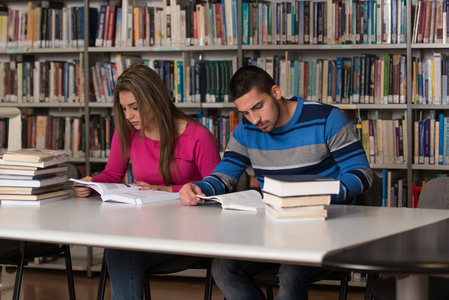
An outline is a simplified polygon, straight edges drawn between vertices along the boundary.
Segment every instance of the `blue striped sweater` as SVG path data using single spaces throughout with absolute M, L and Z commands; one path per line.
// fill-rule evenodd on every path
M 356 195 L 368 189 L 372 182 L 372 171 L 367 160 L 365 152 L 346 116 L 339 109 L 329 105 L 305 100 L 299 97 L 293 97 L 290 101 L 298 101 L 294 116 L 284 125 L 268 133 L 262 132 L 245 118 L 238 124 L 228 144 L 222 160 L 211 175 L 196 183 L 206 195 L 222 194 L 230 191 L 240 176 L 247 167 L 252 166 L 262 189 L 264 184 L 264 176 L 276 174 L 317 174 L 328 177 L 339 179 L 341 183 L 339 194 L 332 197 L 332 203 L 353 204 Z

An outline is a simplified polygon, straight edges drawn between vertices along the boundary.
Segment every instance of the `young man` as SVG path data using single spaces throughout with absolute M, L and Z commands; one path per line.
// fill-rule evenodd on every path
M 210 195 L 226 193 L 230 190 L 247 167 L 252 166 L 262 189 L 264 182 L 264 176 L 275 174 L 317 174 L 338 179 L 341 183 L 339 194 L 332 197 L 332 204 L 354 204 L 355 196 L 369 188 L 372 182 L 372 173 L 362 146 L 343 112 L 332 106 L 305 100 L 299 97 L 283 99 L 280 88 L 266 72 L 256 66 L 246 66 L 238 70 L 231 79 L 230 86 L 231 99 L 244 117 L 235 130 L 228 144 L 222 160 L 211 175 L 201 181 L 184 185 L 180 191 L 180 200 L 185 205 L 195 205 L 202 202 L 196 195 Z M 273 266 L 274 264 L 215 259 L 212 266 L 212 273 L 217 284 L 227 299 L 265 299 L 261 290 L 248 279 L 254 273 Z M 281 264 L 279 270 L 280 288 L 276 299 L 307 299 L 307 287 L 314 277 L 323 271 L 321 268 Z

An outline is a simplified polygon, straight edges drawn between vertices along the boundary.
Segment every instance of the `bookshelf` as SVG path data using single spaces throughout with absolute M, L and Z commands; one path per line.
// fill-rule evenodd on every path
M 28 102 L 1 102 L 0 107 L 20 107 L 31 115 L 44 114 L 64 117 L 71 116 L 90 120 L 92 115 L 110 115 L 112 111 L 112 104 L 108 102 L 97 102 L 95 92 L 91 86 L 92 73 L 91 69 L 97 62 L 113 64 L 117 63 L 116 54 L 122 54 L 138 56 L 153 67 L 156 60 L 172 60 L 179 61 L 183 67 L 183 102 L 176 103 L 180 108 L 193 115 L 198 114 L 198 109 L 202 109 L 205 117 L 210 114 L 227 115 L 234 109 L 233 103 L 221 102 L 190 102 L 187 87 L 191 79 L 185 74 L 192 61 L 232 61 L 232 69 L 264 57 L 282 56 L 285 60 L 312 63 L 314 59 L 318 61 L 333 61 L 340 57 L 347 57 L 351 59 L 367 54 L 374 54 L 380 61 L 384 61 L 384 54 L 403 55 L 407 86 L 402 103 L 388 103 L 381 100 L 374 103 L 354 102 L 334 104 L 353 117 L 365 119 L 395 119 L 404 118 L 403 128 L 406 132 L 403 146 L 405 157 L 402 163 L 388 163 L 374 160 L 372 167 L 379 174 L 384 170 L 403 170 L 409 183 L 428 179 L 447 170 L 447 165 L 430 165 L 414 163 L 414 117 L 421 115 L 426 119 L 432 110 L 439 114 L 447 111 L 447 105 L 417 104 L 413 103 L 413 57 L 430 58 L 436 52 L 444 54 L 447 50 L 447 43 L 415 43 L 413 39 L 414 21 L 414 8 L 420 3 L 415 1 L 378 1 L 380 6 L 397 3 L 400 17 L 397 21 L 398 31 L 397 43 L 379 43 L 384 37 L 379 25 L 383 16 L 378 14 L 371 26 L 373 33 L 367 44 L 343 44 L 344 40 L 355 42 L 360 32 L 357 28 L 357 13 L 360 9 L 355 1 L 346 3 L 347 7 L 354 7 L 356 13 L 353 18 L 349 18 L 350 14 L 335 16 L 330 8 L 334 9 L 335 5 L 342 5 L 339 1 L 306 2 L 318 16 L 327 17 L 324 29 L 309 19 L 309 40 L 313 35 L 313 27 L 323 31 L 323 44 L 314 43 L 310 44 L 300 44 L 300 37 L 288 44 L 269 44 L 263 33 L 256 43 L 254 37 L 247 40 L 242 34 L 227 36 L 222 35 L 221 40 L 209 34 L 195 41 L 190 26 L 186 26 L 180 21 L 185 17 L 189 20 L 190 2 L 179 0 L 180 8 L 170 10 L 172 21 L 171 27 L 173 35 L 168 44 L 168 39 L 164 38 L 154 41 L 152 46 L 148 46 L 144 37 L 142 41 L 135 40 L 134 45 L 128 41 L 114 45 L 106 42 L 97 44 L 98 33 L 97 26 L 90 32 L 91 25 L 101 18 L 102 6 L 112 6 L 119 1 L 79 0 L 75 1 L 61 1 L 64 7 L 70 10 L 74 7 L 90 7 L 98 10 L 98 17 L 92 18 L 92 10 L 83 9 L 82 14 L 84 21 L 84 43 L 68 43 L 66 47 L 41 48 L 20 46 L 20 40 L 16 46 L 9 47 L 2 44 L 2 36 L 0 32 L 0 61 L 15 61 L 32 56 L 34 60 L 49 61 L 55 60 L 70 61 L 77 61 L 84 70 L 82 80 L 76 87 L 80 90 L 75 101 L 47 102 L 34 101 Z M 206 9 L 203 18 L 214 20 L 215 23 L 203 23 L 204 30 L 217 28 L 217 20 L 224 18 L 228 21 L 232 19 L 232 25 L 222 24 L 221 32 L 232 27 L 232 34 L 261 29 L 264 24 L 250 27 L 244 19 L 245 14 L 255 16 L 255 9 L 259 9 L 263 17 L 265 3 L 261 2 L 245 11 L 241 0 L 235 1 L 230 0 L 229 5 L 235 4 L 235 10 L 224 7 L 220 18 L 211 18 L 207 13 L 207 4 L 196 6 L 199 11 Z M 107 157 L 93 157 L 90 147 L 91 143 L 90 139 L 86 139 L 84 153 L 78 157 L 74 155 L 70 161 L 84 165 L 87 174 L 91 173 L 94 165 L 107 162 Z M 129 7 L 153 7 L 155 12 L 166 5 L 165 1 L 147 1 L 121 0 Z M 29 4 L 36 5 L 42 1 L 7 1 L 10 10 L 29 10 Z M 338 17 L 346 18 L 346 28 L 352 28 L 345 31 L 344 27 L 332 26 Z M 410 183 L 407 189 L 407 205 L 411 207 L 412 191 Z M 89 45 L 87 37 L 95 35 L 93 45 Z M 282 1 L 270 2 L 273 10 Z M 220 9 L 211 7 L 210 13 L 218 13 Z M 85 125 L 84 134 L 88 136 L 90 127 Z M 275 21 L 273 14 L 266 20 L 271 20 L 273 25 Z M 347 34 L 334 38 L 338 32 Z M 159 17 L 166 18 L 166 14 L 159 13 Z M 226 6 L 228 1 L 222 1 L 221 5 Z M 371 13 L 382 11 L 374 8 Z M 401 32 L 401 23 L 406 30 Z M 348 27 L 352 19 L 354 26 Z M 293 94 L 291 90 L 283 95 Z M 297 4 L 300 15 L 301 5 Z M 299 2 L 292 1 L 293 6 Z M 258 17 L 259 22 L 265 18 Z M 123 29 L 116 32 L 124 33 Z M 376 1 L 366 1 L 372 4 Z M 290 38 L 286 32 L 285 38 Z

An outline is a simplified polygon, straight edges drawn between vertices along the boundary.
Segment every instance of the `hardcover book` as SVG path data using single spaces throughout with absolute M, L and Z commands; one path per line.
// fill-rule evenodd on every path
M 265 207 L 266 214 L 276 219 L 309 219 L 324 220 L 327 216 L 327 211 L 324 206 L 311 206 L 291 208 L 281 208 L 268 205 Z
M 277 207 L 295 207 L 299 206 L 320 205 L 329 205 L 331 200 L 331 195 L 323 195 L 303 196 L 281 197 L 265 192 L 263 194 L 263 201 L 267 204 Z
M 282 197 L 313 195 L 317 195 L 338 194 L 340 190 L 340 181 L 335 179 L 317 175 L 271 175 L 265 177 L 264 182 L 263 191 L 272 194 Z

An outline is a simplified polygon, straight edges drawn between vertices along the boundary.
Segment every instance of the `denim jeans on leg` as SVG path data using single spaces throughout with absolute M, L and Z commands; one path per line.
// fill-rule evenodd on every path
M 111 300 L 139 300 L 143 299 L 143 282 L 145 270 L 150 267 L 173 259 L 179 256 L 174 255 L 131 251 L 124 250 L 106 249 L 105 252 L 109 275 L 111 282 Z
M 251 275 L 266 269 L 275 267 L 279 267 L 279 277 L 280 287 L 276 299 L 279 300 L 301 300 L 308 299 L 308 287 L 317 275 L 325 270 L 317 267 L 311 267 L 282 264 L 283 265 L 275 264 L 254 262 L 233 260 L 218 259 L 214 259 L 212 265 L 212 274 L 217 285 L 227 300 L 261 300 L 266 299 L 263 293 L 260 289 L 251 279 Z
M 262 300 L 266 298 L 260 288 L 251 280 L 251 275 L 263 270 L 279 266 L 275 264 L 254 262 L 234 260 L 218 259 L 214 259 L 212 263 L 212 274 L 215 282 L 227 300 Z
M 308 300 L 308 288 L 310 283 L 314 281 L 314 278 L 325 270 L 321 269 L 323 268 L 315 267 L 294 265 L 282 264 L 279 269 L 279 290 L 277 295 L 276 300 L 291 300 L 295 299 L 302 300 Z

